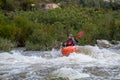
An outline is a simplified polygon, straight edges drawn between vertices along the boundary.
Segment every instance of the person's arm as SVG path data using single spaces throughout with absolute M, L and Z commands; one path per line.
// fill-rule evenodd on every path
M 72 40 L 73 40 L 73 44 L 76 45 L 78 44 L 78 40 L 77 39 L 73 37 Z

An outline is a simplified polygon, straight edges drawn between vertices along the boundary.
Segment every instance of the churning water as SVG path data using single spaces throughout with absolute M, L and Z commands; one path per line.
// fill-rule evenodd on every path
M 0 80 L 52 80 L 52 78 L 60 78 L 58 77 L 66 78 L 62 80 L 119 80 L 120 80 L 120 48 L 117 48 L 120 46 L 114 48 L 104 49 L 106 48 L 101 49 L 96 46 L 81 46 L 83 50 L 83 48 L 87 50 L 88 50 L 89 54 L 86 54 L 84 51 L 80 53 L 75 53 L 68 56 L 62 56 L 60 53 L 60 51 L 55 51 L 54 49 L 50 51 L 29 51 L 17 50 L 13 50 L 9 52 L 1 52 L 0 55 Z M 59 79 L 61 80 L 63 79 Z

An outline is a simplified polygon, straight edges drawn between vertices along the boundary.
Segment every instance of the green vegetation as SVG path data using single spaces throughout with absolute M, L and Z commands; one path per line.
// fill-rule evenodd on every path
M 83 30 L 85 33 L 82 37 L 78 38 L 79 42 L 79 45 L 92 44 L 94 44 L 97 38 L 98 39 L 116 40 L 120 40 L 120 9 L 119 11 L 120 6 L 119 2 L 117 3 L 106 2 L 104 3 L 100 1 L 102 0 L 73 0 L 74 2 L 70 3 L 71 0 L 49 0 L 52 2 L 58 2 L 63 1 L 60 3 L 63 3 L 60 8 L 53 9 L 47 10 L 43 10 L 37 7 L 35 10 L 31 9 L 30 4 L 35 2 L 37 0 L 24 0 L 26 1 L 18 0 L 1 0 L 0 3 L 0 36 L 2 39 L 6 39 L 16 43 L 18 47 L 19 46 L 25 47 L 29 50 L 48 50 L 52 48 L 58 41 L 64 42 L 67 38 L 67 33 L 71 33 L 76 36 L 76 35 L 79 31 Z M 3 46 L 1 42 L 5 41 L 4 40 L 0 42 L 0 47 Z M 16 4 L 15 1 L 19 1 Z M 93 3 L 94 4 L 89 4 L 89 3 Z M 75 2 L 76 1 L 80 1 L 79 2 Z M 15 5 L 18 4 L 20 5 Z
M 15 47 L 15 43 L 11 42 L 11 41 L 6 39 L 0 38 L 0 50 L 7 51 L 8 51 Z

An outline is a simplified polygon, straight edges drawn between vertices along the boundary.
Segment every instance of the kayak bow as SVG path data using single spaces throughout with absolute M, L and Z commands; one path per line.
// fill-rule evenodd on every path
M 77 49 L 76 46 L 67 46 L 69 47 L 65 47 L 61 49 L 61 51 L 62 55 L 67 56 L 71 53 L 76 52 Z

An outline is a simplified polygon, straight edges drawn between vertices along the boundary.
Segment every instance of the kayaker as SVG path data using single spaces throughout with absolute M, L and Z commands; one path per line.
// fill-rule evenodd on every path
M 64 46 L 68 47 L 66 46 L 72 46 L 77 45 L 78 41 L 72 34 L 70 34 L 68 35 L 68 39 L 65 43 Z
M 78 44 L 78 40 L 71 34 L 68 35 L 68 40 L 65 42 L 64 43 L 60 42 L 54 46 L 55 47 L 53 48 L 58 50 L 62 48 L 62 47 L 73 46 L 77 45 Z

